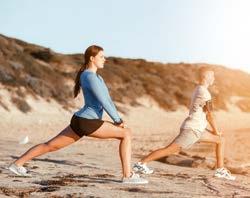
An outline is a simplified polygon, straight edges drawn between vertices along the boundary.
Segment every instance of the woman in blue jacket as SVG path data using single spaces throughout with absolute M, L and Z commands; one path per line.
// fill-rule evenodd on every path
M 85 50 L 84 57 L 85 62 L 78 72 L 75 80 L 74 95 L 76 97 L 82 88 L 85 104 L 80 110 L 74 113 L 69 126 L 68 126 L 55 137 L 45 143 L 39 144 L 31 148 L 13 163 L 9 166 L 9 170 L 18 175 L 25 176 L 29 176 L 26 169 L 23 166 L 24 163 L 36 157 L 49 152 L 55 151 L 71 144 L 79 140 L 83 136 L 87 136 L 104 139 L 109 138 L 115 138 L 120 140 L 119 151 L 122 167 L 123 178 L 122 183 L 147 183 L 147 180 L 144 179 L 135 174 L 131 170 L 131 130 L 124 127 L 124 123 L 118 114 L 115 106 L 110 96 L 106 85 L 101 76 L 96 73 L 98 69 L 100 69 L 104 67 L 105 60 L 103 48 L 95 45 L 92 45 Z M 106 111 L 107 113 L 112 119 L 114 123 L 102 120 L 103 111 Z

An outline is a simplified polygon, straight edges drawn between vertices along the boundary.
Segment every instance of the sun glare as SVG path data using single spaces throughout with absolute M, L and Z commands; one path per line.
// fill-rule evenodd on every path
M 249 10 L 250 6 L 250 1 L 246 0 L 244 1 L 228 1 L 224 10 L 223 16 L 225 23 L 223 24 L 224 34 L 224 49 L 223 58 L 226 63 L 231 66 L 239 68 L 246 71 L 250 72 L 250 61 L 249 57 L 250 47 L 250 14 Z

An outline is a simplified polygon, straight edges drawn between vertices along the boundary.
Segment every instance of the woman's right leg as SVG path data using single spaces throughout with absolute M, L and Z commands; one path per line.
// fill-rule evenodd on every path
M 122 167 L 124 177 L 129 177 L 131 174 L 131 130 L 127 128 L 123 128 L 116 126 L 109 122 L 104 122 L 102 126 L 97 130 L 88 136 L 92 137 L 104 139 L 109 138 L 115 138 L 120 140 L 119 151 Z
M 45 143 L 39 144 L 33 147 L 26 152 L 13 163 L 17 165 L 17 166 L 21 166 L 26 162 L 34 158 L 42 155 L 49 152 L 55 151 L 71 144 L 75 142 L 81 138 L 72 130 L 70 126 L 68 126 L 58 134 L 58 135 L 47 142 Z

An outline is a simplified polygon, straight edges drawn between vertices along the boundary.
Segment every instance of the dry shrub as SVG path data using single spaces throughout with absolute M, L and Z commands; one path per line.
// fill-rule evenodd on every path
M 250 112 L 250 98 L 244 98 L 246 99 L 242 99 L 240 100 L 236 103 L 239 108 L 244 112 Z
M 24 98 L 16 97 L 13 96 L 11 99 L 12 102 L 21 112 L 26 113 L 30 111 L 31 111 L 31 107 L 29 105 L 25 100 Z
M 166 110 L 174 110 L 180 105 L 189 106 L 191 95 L 196 84 L 197 68 L 205 64 L 187 64 L 183 63 L 173 64 L 172 63 L 166 64 L 151 62 L 141 59 L 128 59 L 109 57 L 104 70 L 98 71 L 103 77 L 109 88 L 112 98 L 116 101 L 133 105 L 138 105 L 137 99 L 146 95 L 151 96 L 160 106 Z M 47 100 L 54 99 L 64 106 L 70 106 L 72 99 L 72 93 L 73 87 L 66 85 L 66 81 L 73 81 L 76 74 L 83 62 L 83 54 L 64 55 L 56 53 L 47 48 L 31 44 L 15 39 L 13 39 L 0 35 L 0 49 L 1 53 L 0 60 L 0 83 L 7 85 L 10 90 L 21 86 L 26 88 L 27 92 L 42 97 Z M 250 97 L 250 75 L 241 71 L 228 69 L 220 66 L 213 66 L 215 70 L 216 80 L 216 85 L 210 89 L 214 99 L 215 109 L 227 109 L 226 104 L 231 96 L 235 96 Z M 237 103 L 240 108 L 245 111 L 250 111 L 248 99 Z M 48 63 L 46 67 L 35 59 L 38 59 Z M 17 45 L 23 49 L 22 53 L 17 49 Z M 71 68 L 64 72 L 65 66 Z
M 8 72 L 9 71 L 5 69 L 4 70 L 5 66 L 0 65 L 0 82 L 4 83 L 2 84 L 7 84 L 8 82 L 8 84 L 13 82 L 14 81 L 14 77 Z

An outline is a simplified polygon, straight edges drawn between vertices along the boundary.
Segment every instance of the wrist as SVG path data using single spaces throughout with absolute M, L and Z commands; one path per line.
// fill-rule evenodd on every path
M 115 121 L 114 123 L 115 125 L 119 125 L 123 123 L 123 119 L 122 121 L 121 117 L 119 121 Z
M 219 135 L 221 133 L 217 130 L 216 130 L 213 132 L 217 135 Z

